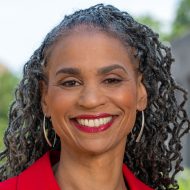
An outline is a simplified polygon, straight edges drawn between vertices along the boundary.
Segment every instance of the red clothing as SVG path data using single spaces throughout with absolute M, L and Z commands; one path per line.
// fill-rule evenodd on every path
M 52 165 L 56 163 L 58 161 L 59 157 L 57 153 L 53 152 L 47 152 L 46 154 L 39 159 L 33 164 L 19 175 L 15 177 L 13 177 L 5 181 L 0 183 L 0 190 L 60 190 L 60 189 L 57 183 L 52 170 Z M 123 173 L 128 185 L 130 190 L 154 190 L 149 187 L 143 183 L 132 174 L 132 172 L 128 169 L 126 165 L 123 165 Z

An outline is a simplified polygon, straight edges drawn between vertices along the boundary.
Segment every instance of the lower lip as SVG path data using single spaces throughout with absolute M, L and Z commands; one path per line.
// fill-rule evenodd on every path
M 98 127 L 89 127 L 81 125 L 75 120 L 72 120 L 72 123 L 73 121 L 75 127 L 81 131 L 83 132 L 90 133 L 96 133 L 104 131 L 111 127 L 112 123 L 113 125 L 114 119 L 113 117 L 112 120 L 109 122 L 105 124 Z

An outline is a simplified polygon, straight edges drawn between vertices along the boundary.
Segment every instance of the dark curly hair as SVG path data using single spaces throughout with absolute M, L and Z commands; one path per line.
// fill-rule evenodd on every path
M 23 77 L 15 92 L 15 99 L 10 108 L 9 117 L 9 124 L 4 136 L 5 149 L 0 154 L 0 159 L 3 163 L 0 168 L 0 180 L 2 181 L 8 178 L 19 174 L 33 163 L 47 151 L 51 149 L 60 150 L 60 142 L 59 137 L 53 149 L 49 147 L 44 138 L 42 126 L 43 120 L 43 114 L 41 104 L 41 99 L 40 84 L 42 80 L 47 81 L 48 80 L 44 72 L 44 68 L 48 63 L 48 57 L 51 51 L 51 47 L 62 37 L 78 26 L 84 25 L 88 28 L 99 30 L 113 36 L 121 41 L 122 43 L 135 49 L 134 56 L 140 60 L 139 70 L 143 75 L 143 82 L 146 88 L 148 95 L 148 105 L 145 111 L 145 127 L 140 143 L 135 141 L 139 133 L 141 126 L 141 115 L 137 114 L 136 122 L 133 131 L 129 134 L 125 152 L 124 161 L 137 177 L 150 186 L 156 189 L 163 190 L 171 190 L 178 189 L 178 185 L 175 179 L 176 173 L 183 169 L 181 165 L 182 157 L 180 151 L 182 149 L 181 140 L 182 136 L 189 131 L 190 123 L 186 112 L 184 109 L 184 105 L 187 100 L 187 93 L 184 89 L 177 85 L 171 75 L 170 71 L 173 60 L 170 48 L 163 45 L 159 40 L 158 34 L 154 33 L 151 29 L 146 26 L 135 21 L 127 12 L 123 12 L 110 5 L 98 4 L 87 9 L 76 11 L 74 14 L 64 17 L 63 21 L 48 34 L 39 48 L 34 53 L 29 60 L 24 66 Z M 49 139 L 53 142 L 54 135 L 50 121 L 48 121 Z M 176 100 L 176 96 L 179 96 L 180 102 Z

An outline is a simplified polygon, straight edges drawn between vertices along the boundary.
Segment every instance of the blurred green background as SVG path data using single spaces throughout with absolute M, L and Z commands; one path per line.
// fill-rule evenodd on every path
M 13 74 L 2 65 L 0 65 L 1 66 L 0 69 L 0 149 L 2 150 L 3 146 L 2 139 L 3 141 L 3 136 L 6 126 L 7 128 L 8 122 L 8 113 L 10 104 L 14 96 L 14 90 L 19 80 L 19 77 L 18 77 Z
M 171 30 L 169 32 L 163 31 L 163 27 L 162 23 L 158 20 L 156 20 L 149 15 L 142 15 L 141 17 L 137 18 L 136 19 L 140 22 L 145 24 L 149 26 L 154 30 L 160 34 L 160 37 L 163 42 L 167 42 L 170 43 L 174 40 L 180 38 L 186 34 L 190 33 L 190 0 L 181 0 L 178 8 L 176 11 L 176 17 L 173 22 Z M 14 90 L 19 81 L 20 77 L 12 73 L 2 64 L 0 62 L 0 150 L 4 149 L 3 148 L 3 136 L 6 126 L 7 128 L 8 122 L 8 113 L 9 107 L 14 96 Z M 178 174 L 178 179 L 180 187 L 180 190 L 190 190 L 190 169 L 186 168 L 185 169 L 179 176 Z

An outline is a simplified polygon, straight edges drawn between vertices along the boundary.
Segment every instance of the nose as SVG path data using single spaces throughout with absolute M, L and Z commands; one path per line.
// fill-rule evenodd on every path
M 90 86 L 91 85 L 84 87 L 84 88 L 81 92 L 80 96 L 78 100 L 78 104 L 79 106 L 84 108 L 87 109 L 94 109 L 105 104 L 106 102 L 106 95 L 96 86 Z

